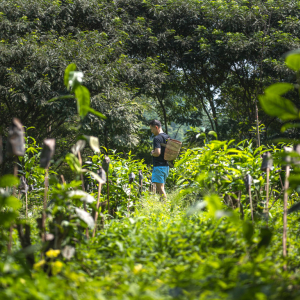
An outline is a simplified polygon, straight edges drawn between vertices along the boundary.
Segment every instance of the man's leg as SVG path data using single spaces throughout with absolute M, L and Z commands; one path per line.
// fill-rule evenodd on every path
M 160 195 L 161 197 L 161 199 L 165 199 L 167 198 L 166 193 L 164 188 L 164 184 L 162 183 L 155 183 L 156 185 L 156 189 Z

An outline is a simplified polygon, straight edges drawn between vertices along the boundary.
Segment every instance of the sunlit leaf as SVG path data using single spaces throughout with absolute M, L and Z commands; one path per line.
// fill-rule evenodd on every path
M 85 87 L 81 85 L 80 85 L 75 88 L 75 96 L 77 100 L 77 108 L 79 116 L 83 119 L 86 116 L 90 109 L 90 94 L 89 90 Z
M 93 229 L 95 225 L 94 220 L 91 215 L 87 212 L 81 209 L 77 208 L 75 208 L 76 213 L 79 218 L 87 224 L 89 228 Z
M 78 159 L 74 154 L 68 153 L 65 158 L 65 160 L 68 164 L 70 166 L 71 170 L 77 173 L 80 173 L 81 171 L 81 167 Z
M 76 71 L 76 67 L 77 68 L 75 64 L 73 63 L 72 63 L 68 65 L 65 70 L 64 77 L 64 84 L 68 89 L 69 87 L 69 73 L 72 72 Z
M 198 133 L 196 136 L 196 138 L 200 138 L 198 137 L 202 138 L 206 138 L 206 134 L 204 133 Z
M 217 133 L 214 131 L 210 131 L 209 130 L 208 135 L 213 135 L 217 140 L 218 136 L 217 138 Z
M 204 199 L 207 204 L 208 209 L 209 213 L 211 216 L 215 216 L 215 213 L 222 210 L 222 204 L 220 199 L 218 195 L 212 194 L 214 195 L 209 195 L 204 197 Z
M 76 144 L 73 145 L 71 149 L 71 150 L 74 155 L 76 155 L 83 150 L 86 144 L 86 141 L 82 139 L 81 139 L 77 141 Z
M 75 97 L 72 95 L 64 95 L 66 96 L 61 96 L 55 97 L 47 101 L 49 103 L 57 101 L 63 99 L 72 99 Z
M 281 82 L 273 84 L 265 89 L 265 94 L 273 94 L 280 95 L 280 96 L 288 92 L 289 91 L 294 89 L 294 88 L 293 84 L 288 83 L 284 83 Z
M 260 103 L 265 112 L 271 116 L 277 117 L 283 120 L 283 121 L 297 119 L 299 116 L 298 110 L 296 107 L 291 101 L 280 96 L 275 94 L 267 94 L 263 95 L 260 95 L 259 98 Z
M 295 71 L 299 71 L 300 69 L 300 53 L 294 53 L 289 55 L 288 55 L 285 60 L 287 66 L 291 69 Z
M 68 192 L 68 195 L 71 197 L 75 197 L 84 202 L 91 203 L 95 202 L 95 201 L 94 197 L 89 194 L 88 193 L 81 190 L 74 190 L 76 191 L 72 191 Z
M 89 138 L 89 144 L 93 151 L 96 152 L 100 152 L 99 141 L 99 139 L 97 137 L 91 136 Z
M 19 185 L 19 179 L 11 174 L 6 174 L 8 175 L 5 175 L 1 177 L 0 178 L 0 187 L 4 187 L 3 188 L 7 187 L 11 187 Z
M 86 169 L 82 169 L 82 171 L 87 173 L 90 174 L 93 179 L 97 180 L 100 184 L 103 184 L 107 181 L 103 179 L 99 176 L 99 175 L 91 171 Z
M 90 109 L 88 109 L 90 113 L 91 113 L 101 118 L 102 119 L 107 119 L 107 117 L 101 113 L 97 111 L 90 107 L 88 108 Z
M 18 209 L 22 207 L 22 204 L 20 200 L 13 196 L 10 196 L 5 199 L 5 205 L 14 209 Z

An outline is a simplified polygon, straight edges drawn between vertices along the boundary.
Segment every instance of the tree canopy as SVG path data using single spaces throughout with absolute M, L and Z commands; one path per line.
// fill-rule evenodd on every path
M 299 19 L 300 9 L 297 1 L 278 0 L 274 1 L 207 1 L 138 1 L 134 0 L 118 1 L 86 0 L 66 1 L 13 1 L 1 1 L 0 8 L 0 79 L 0 117 L 4 135 L 13 116 L 18 117 L 25 126 L 35 126 L 37 140 L 53 135 L 61 140 L 61 148 L 67 147 L 69 141 L 76 138 L 78 121 L 75 116 L 76 106 L 74 99 L 63 99 L 53 102 L 47 102 L 52 98 L 69 94 L 63 84 L 63 73 L 66 66 L 73 61 L 84 75 L 84 84 L 91 92 L 91 106 L 108 117 L 106 122 L 88 113 L 81 131 L 99 137 L 101 144 L 107 147 L 119 149 L 136 147 L 146 133 L 140 130 L 142 124 L 146 124 L 144 111 L 154 110 L 161 119 L 165 129 L 173 122 L 183 125 L 196 126 L 205 125 L 208 130 L 215 130 L 221 139 L 232 138 L 240 139 L 254 137 L 250 130 L 255 123 L 257 105 L 259 122 L 265 126 L 263 142 L 279 134 L 282 122 L 276 118 L 267 116 L 261 109 L 256 99 L 270 83 L 281 81 L 295 82 L 294 76 L 286 67 L 282 56 L 289 50 L 299 48 Z M 294 137 L 298 134 L 296 129 L 287 133 Z M 299 106 L 295 91 L 293 101 Z

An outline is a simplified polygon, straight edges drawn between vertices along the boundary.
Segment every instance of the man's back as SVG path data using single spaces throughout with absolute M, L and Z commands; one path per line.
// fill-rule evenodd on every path
M 158 148 L 162 149 L 161 150 L 160 156 L 156 157 L 153 156 L 153 166 L 168 166 L 167 162 L 168 161 L 164 160 L 165 147 L 161 146 L 161 143 L 166 144 L 168 138 L 170 138 L 166 133 L 162 132 L 154 137 L 153 142 L 153 149 Z

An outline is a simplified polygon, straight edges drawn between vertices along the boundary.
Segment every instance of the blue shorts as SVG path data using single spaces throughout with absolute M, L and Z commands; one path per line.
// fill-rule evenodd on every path
M 165 184 L 169 173 L 169 166 L 155 166 L 153 167 L 152 178 L 152 182 L 155 183 L 161 183 Z

